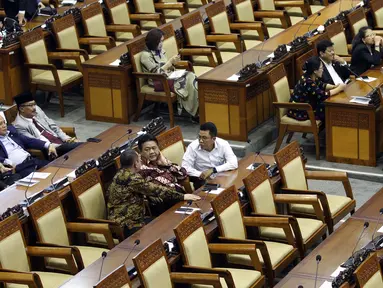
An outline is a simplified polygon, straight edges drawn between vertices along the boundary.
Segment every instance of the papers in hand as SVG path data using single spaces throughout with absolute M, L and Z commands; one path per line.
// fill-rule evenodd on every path
M 168 79 L 173 80 L 177 79 L 185 75 L 186 73 L 186 69 L 182 69 L 180 70 L 176 70 L 171 73 L 168 77 Z
M 356 80 L 361 81 L 368 82 L 366 83 L 372 82 L 376 80 L 377 80 L 377 78 L 371 77 L 367 77 L 366 79 L 359 77 L 360 78 L 356 78 Z
M 193 213 L 195 211 L 200 211 L 200 208 L 197 208 L 185 206 L 182 206 L 176 210 L 175 213 L 178 214 L 182 214 L 189 215 Z
M 366 97 L 356 96 L 351 97 L 354 99 L 350 100 L 350 103 L 354 103 L 368 105 L 370 100 L 372 100 Z

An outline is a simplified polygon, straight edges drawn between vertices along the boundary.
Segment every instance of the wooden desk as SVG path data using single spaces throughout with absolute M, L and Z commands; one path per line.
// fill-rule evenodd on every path
M 361 219 L 363 219 L 367 221 L 373 220 L 377 220 L 379 216 L 379 211 L 383 206 L 383 188 L 376 193 L 360 208 L 353 214 L 352 218 Z
M 349 84 L 344 92 L 325 100 L 326 110 L 326 161 L 371 166 L 376 166 L 376 154 L 383 151 L 383 140 L 381 135 L 383 135 L 383 110 L 381 105 L 377 110 L 374 106 L 350 103 L 352 96 L 366 96 L 371 90 L 369 85 L 361 81 L 355 81 L 351 84 Z M 368 83 L 376 88 L 383 80 L 383 74 L 378 66 L 363 74 L 376 78 L 378 80 Z
M 300 286 L 301 284 L 304 288 L 309 287 L 314 287 L 315 282 L 315 278 L 310 277 L 301 275 L 288 274 L 288 275 L 283 278 L 275 287 L 274 285 L 275 288 L 279 287 L 290 288 L 296 288 Z M 326 281 L 331 281 L 331 279 L 326 279 L 318 277 L 317 281 L 317 285 L 315 288 L 319 287 Z

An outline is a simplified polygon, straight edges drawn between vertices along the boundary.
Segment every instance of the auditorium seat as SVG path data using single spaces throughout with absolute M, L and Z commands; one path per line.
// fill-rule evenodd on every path
M 299 257 L 299 252 L 296 246 L 293 233 L 288 222 L 283 222 L 276 218 L 274 222 L 271 217 L 265 220 L 259 217 L 244 217 L 242 214 L 241 204 L 239 200 L 238 193 L 233 185 L 223 191 L 210 202 L 213 209 L 220 233 L 219 241 L 225 243 L 234 243 L 255 244 L 257 248 L 257 253 L 264 270 L 265 275 L 267 275 L 270 287 L 274 287 L 274 279 L 284 269 Z M 269 241 L 256 240 L 248 237 L 246 228 L 259 227 L 269 225 L 281 228 L 286 232 L 287 243 L 281 243 Z M 250 256 L 237 254 L 228 254 L 227 259 L 228 263 L 234 266 L 246 266 L 253 267 Z
M 356 280 L 358 288 L 374 288 L 383 287 L 382 271 L 379 259 L 376 252 L 373 252 L 367 259 L 363 261 L 359 267 L 357 267 L 354 273 L 354 276 Z
M 295 239 L 297 248 L 299 249 L 301 258 L 305 257 L 305 253 L 321 239 L 326 237 L 327 227 L 323 214 L 320 208 L 320 204 L 316 196 L 307 194 L 305 195 L 297 195 L 275 194 L 272 187 L 266 167 L 261 165 L 245 178 L 243 180 L 252 211 L 251 215 L 258 217 L 266 217 L 271 222 L 263 221 L 270 224 L 274 221 L 281 223 L 286 223 L 290 226 Z M 284 215 L 277 213 L 276 203 L 284 204 L 291 203 L 306 203 L 314 207 L 316 215 L 311 218 L 305 218 L 301 217 L 297 218 L 293 217 L 291 213 Z M 283 231 L 282 229 L 260 225 L 259 232 L 262 239 L 274 241 L 283 241 L 289 243 L 288 230 Z
M 125 265 L 121 265 L 116 269 L 106 276 L 93 286 L 93 288 L 131 288 L 131 284 L 129 276 L 126 268 Z
M 256 249 L 256 245 L 252 244 L 208 244 L 203 225 L 199 212 L 194 212 L 181 222 L 174 230 L 181 253 L 185 269 L 193 269 L 193 271 L 201 273 L 212 273 L 219 274 L 222 287 L 241 288 L 253 287 L 254 288 L 263 287 L 265 280 L 262 271 L 262 267 Z M 241 269 L 218 266 L 213 265 L 211 254 L 222 254 L 224 255 L 233 254 L 250 255 L 252 266 L 250 269 Z M 199 285 L 191 286 L 201 288 L 207 286 Z
M 346 172 L 320 171 L 309 171 L 305 170 L 298 143 L 294 141 L 275 154 L 275 159 L 279 169 L 283 185 L 282 191 L 286 193 L 299 194 L 309 194 L 316 195 L 320 201 L 321 207 L 323 211 L 327 225 L 329 229 L 329 233 L 333 233 L 334 226 L 348 214 L 354 214 L 356 203 L 348 177 Z M 319 191 L 309 190 L 307 181 L 312 180 L 333 181 L 342 182 L 345 192 L 345 196 L 329 194 Z M 315 211 L 312 206 L 300 204 L 291 204 L 290 211 L 293 215 L 306 216 L 313 216 Z

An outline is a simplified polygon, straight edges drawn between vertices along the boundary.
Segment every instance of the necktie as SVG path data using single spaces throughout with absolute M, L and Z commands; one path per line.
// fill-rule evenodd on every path
M 63 141 L 59 138 L 47 131 L 34 119 L 33 118 L 33 122 L 36 127 L 40 132 L 42 136 L 43 136 L 47 139 L 52 143 L 57 144 L 63 144 Z

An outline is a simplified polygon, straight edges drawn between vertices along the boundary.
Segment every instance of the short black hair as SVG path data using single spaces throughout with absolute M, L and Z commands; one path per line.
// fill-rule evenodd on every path
M 320 52 L 324 53 L 328 47 L 333 47 L 334 45 L 335 44 L 331 41 L 326 39 L 324 40 L 323 40 L 317 43 L 316 47 L 318 55 L 320 56 Z
M 155 136 L 154 136 L 150 134 L 145 134 L 141 136 L 138 141 L 138 147 L 140 151 L 142 151 L 142 147 L 144 143 L 151 141 L 157 142 L 156 143 L 158 146 L 158 141 Z
M 211 136 L 212 137 L 216 137 L 217 135 L 217 128 L 215 124 L 211 122 L 207 122 L 205 123 L 200 126 L 200 130 L 205 131 L 209 131 L 209 133 Z
M 137 152 L 131 149 L 127 149 L 120 155 L 120 159 L 121 167 L 124 168 L 131 168 L 135 162 L 137 160 L 138 156 Z
M 146 47 L 150 50 L 153 51 L 157 50 L 159 44 L 164 33 L 163 31 L 157 28 L 154 28 L 147 33 L 145 40 Z
M 322 62 L 321 61 L 318 56 L 312 56 L 314 57 L 310 57 L 304 64 L 302 68 L 303 71 L 305 71 L 305 75 L 308 76 L 312 75 L 315 72 L 313 71 L 319 70 L 320 66 Z

